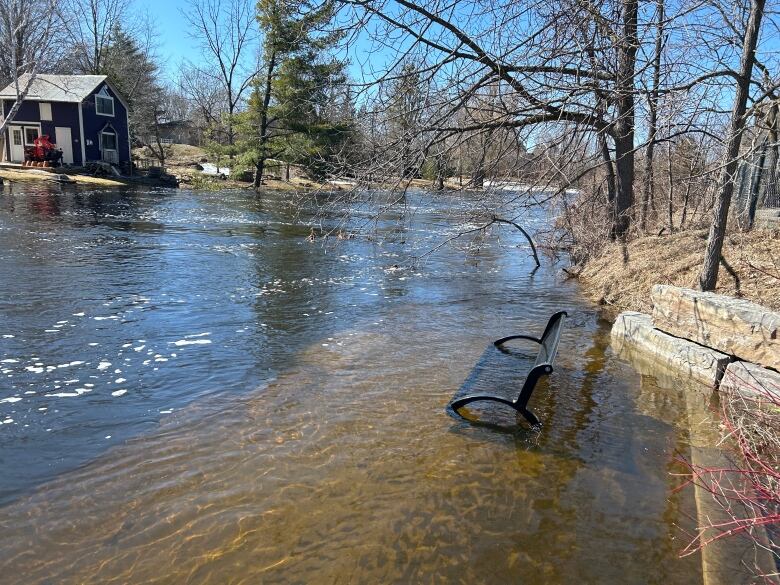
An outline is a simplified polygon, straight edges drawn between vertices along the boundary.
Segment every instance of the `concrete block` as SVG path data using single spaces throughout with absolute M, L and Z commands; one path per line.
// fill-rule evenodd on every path
M 653 320 L 649 315 L 633 312 L 624 312 L 619 315 L 612 328 L 613 344 L 619 353 L 625 346 L 644 352 L 651 361 L 681 378 L 689 378 L 713 387 L 717 385 L 731 359 L 728 355 L 683 339 L 672 336 L 653 327 Z
M 751 362 L 775 369 L 780 369 L 780 314 L 752 302 L 722 295 L 665 285 L 654 285 L 651 296 L 654 307 L 653 320 L 655 327 L 677 337 L 681 337 Z
M 746 397 L 753 397 L 757 402 L 762 400 L 780 404 L 780 373 L 748 362 L 732 362 L 727 368 L 720 386 L 720 392 L 734 392 Z

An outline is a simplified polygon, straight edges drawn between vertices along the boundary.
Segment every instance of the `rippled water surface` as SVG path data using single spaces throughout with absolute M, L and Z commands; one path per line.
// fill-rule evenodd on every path
M 259 198 L 247 193 L 53 191 L 29 187 L 4 189 L 0 203 L 0 583 L 695 583 L 701 580 L 698 557 L 678 558 L 695 509 L 689 491 L 675 492 L 675 454 L 687 452 L 686 406 L 675 390 L 663 389 L 611 354 L 608 323 L 549 265 L 535 272 L 522 238 L 508 229 L 493 234 L 468 249 L 449 244 L 418 262 L 411 261 L 445 240 L 461 223 L 467 204 L 461 196 L 416 194 L 384 211 L 372 228 L 357 238 L 308 241 L 311 226 L 354 228 L 373 221 L 369 210 L 353 215 L 299 213 L 276 194 Z M 477 413 L 483 425 L 453 419 L 443 409 L 495 338 L 518 332 L 539 332 L 550 313 L 562 308 L 570 311 L 554 375 L 537 389 L 531 406 L 546 425 L 535 433 L 496 412 Z M 514 385 L 514 372 L 496 372 L 495 384 Z M 543 221 L 528 217 L 522 222 L 531 228 Z

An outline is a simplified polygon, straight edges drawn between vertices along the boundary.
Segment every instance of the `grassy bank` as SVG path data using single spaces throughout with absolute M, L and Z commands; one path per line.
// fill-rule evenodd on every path
M 651 311 L 650 290 L 653 284 L 670 284 L 692 288 L 697 288 L 697 278 L 703 261 L 707 232 L 702 229 L 665 236 L 653 236 L 636 239 L 627 244 L 611 243 L 601 256 L 588 262 L 579 276 L 587 295 L 616 313 L 622 310 Z M 748 233 L 729 233 L 726 239 L 723 252 L 724 262 L 721 266 L 718 285 L 716 292 L 747 299 L 780 311 L 780 230 L 756 229 Z

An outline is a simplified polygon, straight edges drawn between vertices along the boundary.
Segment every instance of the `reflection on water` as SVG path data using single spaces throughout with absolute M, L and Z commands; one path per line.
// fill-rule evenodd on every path
M 233 193 L 6 193 L 0 201 L 0 257 L 6 270 L 0 282 L 1 335 L 2 381 L 0 407 L 0 439 L 5 506 L 0 509 L 0 563 L 3 583 L 693 583 L 701 580 L 698 557 L 679 559 L 679 524 L 687 525 L 695 507 L 688 492 L 672 493 L 674 452 L 687 450 L 685 402 L 673 391 L 657 387 L 610 354 L 607 329 L 571 284 L 559 282 L 550 268 L 534 273 L 515 234 L 490 239 L 469 255 L 450 248 L 413 267 L 406 262 L 451 231 L 465 204 L 457 198 L 418 199 L 380 221 L 376 242 L 360 238 L 319 245 L 306 242 L 309 227 L 295 224 L 282 201 Z M 493 338 L 516 332 L 538 332 L 551 312 L 563 308 L 570 311 L 554 375 L 534 393 L 533 410 L 546 423 L 541 431 L 502 431 L 450 418 L 443 408 Z

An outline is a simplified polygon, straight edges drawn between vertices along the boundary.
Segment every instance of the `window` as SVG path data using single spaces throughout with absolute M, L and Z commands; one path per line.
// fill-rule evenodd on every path
M 103 131 L 101 134 L 101 150 L 110 150 L 114 151 L 117 150 L 117 146 L 116 133 L 109 131 Z
M 96 113 L 99 115 L 110 116 L 114 116 L 114 99 L 108 96 L 97 95 L 95 96 L 96 104 Z
M 50 103 L 41 102 L 39 105 L 40 111 L 40 121 L 52 121 L 52 108 Z
M 20 130 L 15 130 L 17 129 L 13 130 L 13 144 L 16 146 L 22 146 L 22 131 Z
M 25 130 L 25 141 L 26 145 L 33 145 L 35 140 L 39 137 L 39 132 L 38 128 L 32 127 L 25 127 L 24 132 Z

